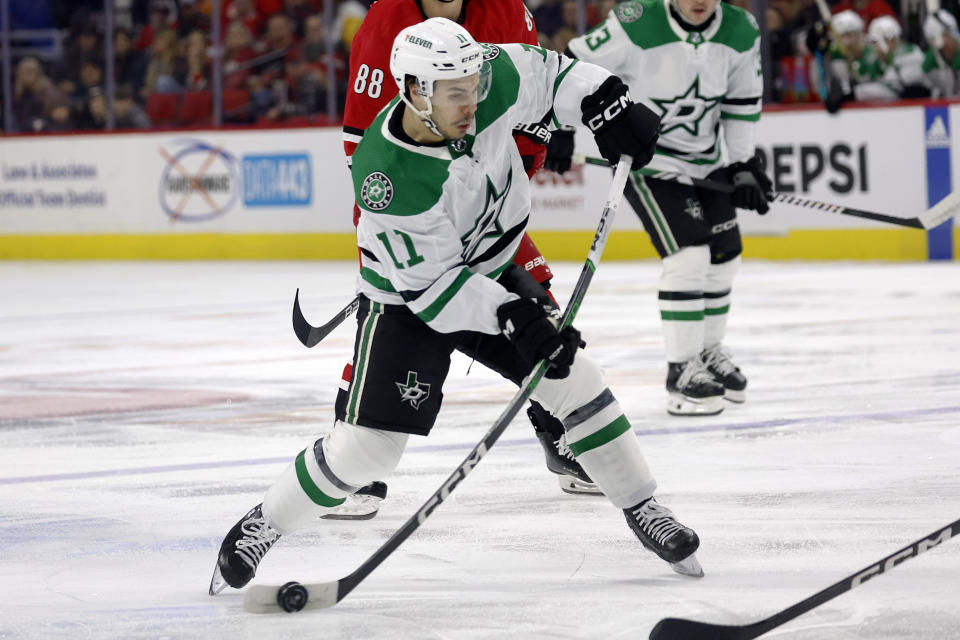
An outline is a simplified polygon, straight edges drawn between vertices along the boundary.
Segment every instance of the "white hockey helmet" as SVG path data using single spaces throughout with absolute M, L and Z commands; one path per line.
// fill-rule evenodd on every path
M 935 48 L 940 49 L 944 43 L 943 37 L 945 33 L 960 41 L 960 33 L 955 17 L 948 11 L 944 9 L 940 9 L 934 13 L 927 16 L 924 22 L 923 28 L 924 36 L 928 43 Z
M 390 59 L 390 69 L 403 100 L 423 121 L 434 134 L 441 135 L 431 119 L 436 82 L 442 80 L 454 80 L 480 74 L 475 101 L 480 102 L 485 98 L 490 84 L 490 66 L 483 60 L 483 49 L 463 26 L 444 18 L 432 18 L 404 29 L 395 38 Z M 422 111 L 415 108 L 406 95 L 406 79 L 409 75 L 415 77 L 418 94 L 427 100 L 427 109 Z
M 845 10 L 832 16 L 830 23 L 832 28 L 838 35 L 842 35 L 846 33 L 857 32 L 863 33 L 865 26 L 861 17 L 855 12 L 851 10 Z
M 868 36 L 873 43 L 882 53 L 888 54 L 891 40 L 897 40 L 901 37 L 902 31 L 901 27 L 898 21 L 891 16 L 879 16 L 871 21 L 868 30 Z

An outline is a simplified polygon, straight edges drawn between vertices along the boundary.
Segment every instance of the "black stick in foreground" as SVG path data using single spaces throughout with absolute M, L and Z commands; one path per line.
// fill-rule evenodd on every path
M 912 543 L 817 593 L 761 621 L 746 625 L 719 625 L 678 618 L 666 618 L 659 621 L 649 634 L 649 640 L 752 640 L 789 621 L 889 570 L 901 563 L 948 540 L 960 532 L 960 518 L 952 523 Z

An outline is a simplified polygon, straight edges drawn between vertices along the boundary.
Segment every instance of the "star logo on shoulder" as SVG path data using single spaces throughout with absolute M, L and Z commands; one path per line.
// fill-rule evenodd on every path
M 418 379 L 418 373 L 413 371 L 408 371 L 406 383 L 400 382 L 395 383 L 401 394 L 401 403 L 408 402 L 417 411 L 421 403 L 425 401 L 430 395 L 430 384 L 420 382 Z
M 709 97 L 701 95 L 699 85 L 700 79 L 698 75 L 687 90 L 681 95 L 671 99 L 650 99 L 662 110 L 660 135 L 665 134 L 675 129 L 682 128 L 694 136 L 700 135 L 699 128 L 701 120 L 708 112 L 719 104 L 724 96 Z

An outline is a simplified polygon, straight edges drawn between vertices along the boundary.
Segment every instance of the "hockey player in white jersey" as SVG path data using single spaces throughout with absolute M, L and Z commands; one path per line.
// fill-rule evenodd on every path
M 902 30 L 898 20 L 891 16 L 879 16 L 871 21 L 867 33 L 876 53 L 877 67 L 876 74 L 880 87 L 873 99 L 892 99 L 930 97 L 931 92 L 923 69 L 924 53 L 917 45 L 901 40 Z
M 663 261 L 658 296 L 667 361 L 667 411 L 675 415 L 707 415 L 722 412 L 724 399 L 743 403 L 747 381 L 723 345 L 734 277 L 740 263 L 741 241 L 735 206 L 767 213 L 770 183 L 755 152 L 754 132 L 761 113 L 762 81 L 758 29 L 751 15 L 737 7 L 714 0 L 629 0 L 618 5 L 600 25 L 569 43 L 568 54 L 599 65 L 624 78 L 632 97 L 661 115 L 660 137 L 649 169 L 680 173 L 694 177 L 729 180 L 736 188 L 731 196 L 632 173 L 625 192 Z
M 641 543 L 682 574 L 703 575 L 695 556 L 699 538 L 653 498 L 656 485 L 628 421 L 572 326 L 558 332 L 543 288 L 521 268 L 510 266 L 530 213 L 529 183 L 511 133 L 518 122 L 536 122 L 552 109 L 561 124 L 587 123 L 608 161 L 630 154 L 637 169 L 652 157 L 659 120 L 647 107 L 632 103 L 622 82 L 604 69 L 528 45 L 478 45 L 464 28 L 440 17 L 403 29 L 394 41 L 390 68 L 401 93 L 377 115 L 353 155 L 352 172 L 357 202 L 363 211 L 357 228 L 362 268 L 356 284 L 360 295 L 353 375 L 344 402 L 338 402 L 333 430 L 301 452 L 266 493 L 263 501 L 237 522 L 223 541 L 209 592 L 213 595 L 229 585 L 239 589 L 251 580 L 263 556 L 280 536 L 292 533 L 343 502 L 355 490 L 394 471 L 411 434 L 425 436 L 431 431 L 442 402 L 442 387 L 454 349 L 464 352 L 513 381 L 524 377 L 541 358 L 549 362 L 546 375 L 532 395 L 563 424 L 569 449 L 615 507 L 619 508 Z

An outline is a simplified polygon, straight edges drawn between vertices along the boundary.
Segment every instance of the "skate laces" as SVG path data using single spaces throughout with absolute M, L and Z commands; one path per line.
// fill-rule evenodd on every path
M 737 371 L 737 367 L 732 362 L 730 353 L 719 344 L 705 350 L 702 355 L 706 367 L 714 369 L 724 376 L 728 375 Z
M 707 369 L 703 361 L 698 357 L 694 357 L 687 361 L 676 383 L 677 388 L 683 389 L 692 383 L 695 384 L 715 381 L 714 377 Z
M 576 459 L 569 447 L 567 443 L 566 435 L 565 433 L 560 436 L 560 438 L 554 441 L 559 455 L 570 460 L 574 460 Z
M 635 519 L 647 534 L 659 544 L 663 544 L 684 527 L 676 521 L 674 514 L 667 508 L 657 503 L 655 499 L 651 498 L 631 511 Z
M 241 526 L 242 537 L 238 538 L 235 544 L 236 552 L 251 569 L 256 569 L 260 561 L 264 555 L 278 538 L 280 534 L 266 523 L 265 517 L 247 519 Z

